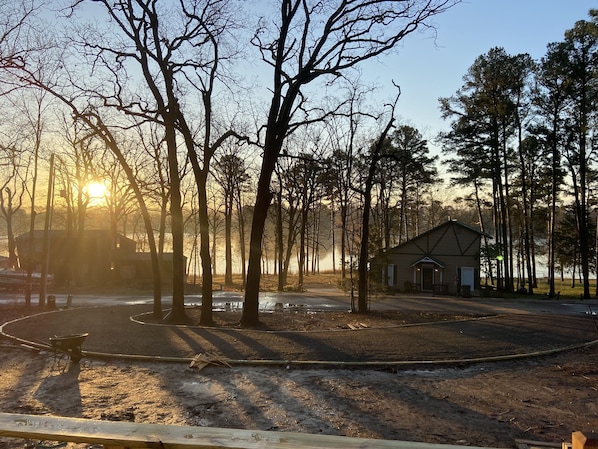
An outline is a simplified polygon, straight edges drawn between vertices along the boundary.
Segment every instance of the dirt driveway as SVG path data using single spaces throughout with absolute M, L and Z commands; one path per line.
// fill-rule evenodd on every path
M 516 439 L 540 440 L 555 443 L 569 440 L 572 430 L 598 430 L 598 348 L 594 345 L 551 355 L 507 361 L 409 367 L 392 365 L 355 369 L 308 367 L 302 365 L 209 367 L 200 371 L 182 363 L 165 363 L 118 360 L 85 359 L 77 366 L 66 361 L 56 364 L 51 353 L 16 349 L 7 341 L 0 351 L 0 410 L 4 412 L 60 415 L 99 419 L 315 433 L 503 448 L 516 447 Z M 306 332 L 283 336 L 281 344 L 268 350 L 280 358 L 321 355 L 323 350 L 334 356 L 343 343 L 342 356 L 371 350 L 373 344 L 380 347 L 375 359 L 392 352 L 395 360 L 445 342 L 448 348 L 437 357 L 450 358 L 481 349 L 495 351 L 500 346 L 510 353 L 534 342 L 542 349 L 550 349 L 555 344 L 583 343 L 597 336 L 590 319 L 566 323 L 557 318 L 551 323 L 525 316 L 532 331 L 521 335 L 522 322 L 512 324 L 492 318 L 490 330 L 483 331 L 484 319 L 440 324 L 440 335 L 434 336 L 433 325 L 417 326 L 396 335 L 391 329 L 324 332 L 317 338 Z M 208 336 L 197 330 L 175 330 L 135 323 L 131 324 L 142 337 L 127 337 L 117 331 L 124 315 L 112 307 L 102 319 L 99 308 L 68 314 L 51 314 L 22 322 L 19 330 L 43 341 L 57 331 L 78 331 L 82 325 L 91 334 L 83 349 L 96 350 L 95 333 L 110 323 L 117 324 L 110 336 L 102 336 L 102 347 L 117 349 L 125 344 L 145 350 L 173 352 L 176 348 L 184 356 L 211 347 L 229 349 L 243 356 L 265 350 L 275 342 L 267 340 L 269 333 L 236 335 L 228 331 Z M 23 443 L 3 440 L 0 447 L 23 447 Z M 326 333 L 335 341 L 317 345 Z M 375 335 L 374 343 L 364 344 L 366 334 Z M 161 343 L 156 343 L 157 332 L 166 332 Z M 7 326 L 7 331 L 16 332 L 16 326 Z M 433 354 L 424 352 L 426 359 Z
M 361 315 L 338 312 L 319 313 L 283 312 L 263 315 L 264 327 L 260 329 L 241 329 L 234 327 L 240 317 L 239 313 L 222 313 L 228 321 L 217 327 L 185 326 L 171 326 L 153 323 L 150 318 L 151 305 L 133 305 L 129 306 L 104 306 L 91 308 L 75 308 L 35 315 L 23 320 L 7 324 L 2 328 L 5 333 L 30 342 L 47 342 L 50 336 L 89 333 L 83 349 L 89 353 L 123 354 L 177 358 L 191 358 L 198 353 L 215 352 L 232 362 L 241 362 L 263 360 L 276 361 L 285 366 L 317 361 L 357 365 L 378 363 L 382 366 L 412 362 L 474 359 L 507 356 L 560 349 L 590 342 L 598 337 L 594 321 L 586 317 L 526 314 L 500 315 L 469 315 L 449 313 L 409 312 L 384 312 Z M 315 320 L 323 321 L 317 326 Z

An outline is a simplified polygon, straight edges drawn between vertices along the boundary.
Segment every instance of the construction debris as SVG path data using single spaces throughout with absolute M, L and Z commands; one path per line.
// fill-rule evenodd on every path
M 547 449 L 551 448 L 570 449 L 598 449 L 598 438 L 596 438 L 594 434 L 590 433 L 589 437 L 581 432 L 577 431 L 572 433 L 572 443 L 567 442 L 557 443 L 520 439 L 516 439 L 515 442 L 518 449 Z
M 598 435 L 592 432 L 586 433 L 580 431 L 572 432 L 572 449 L 598 449 Z
M 557 448 L 561 449 L 563 447 L 562 443 L 548 442 L 530 440 L 520 439 L 516 439 L 515 442 L 518 449 L 540 449 Z
M 199 371 L 209 365 L 222 366 L 230 368 L 231 366 L 224 358 L 217 354 L 211 353 L 200 353 L 195 356 L 190 363 L 189 367 L 191 368 L 196 367 Z
M 358 329 L 368 328 L 370 327 L 366 324 L 361 322 L 357 323 L 348 323 L 347 326 L 351 329 L 353 330 Z

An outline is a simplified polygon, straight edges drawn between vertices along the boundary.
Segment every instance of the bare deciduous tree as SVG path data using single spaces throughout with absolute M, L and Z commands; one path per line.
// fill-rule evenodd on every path
M 273 68 L 272 94 L 263 143 L 263 158 L 258 184 L 251 234 L 249 262 L 244 307 L 241 323 L 247 327 L 259 324 L 258 307 L 259 303 L 260 269 L 263 233 L 271 198 L 270 184 L 273 172 L 285 139 L 289 133 L 299 125 L 314 121 L 315 110 L 310 117 L 307 111 L 307 98 L 302 95 L 303 88 L 318 79 L 324 79 L 331 83 L 345 72 L 363 62 L 389 51 L 406 36 L 422 26 L 427 26 L 428 19 L 447 10 L 460 0 L 412 0 L 402 1 L 380 0 L 349 0 L 326 2 L 311 2 L 307 0 L 282 0 L 274 31 L 261 26 L 254 35 L 253 42 L 261 54 L 263 60 Z M 299 118 L 299 110 L 305 111 Z
M 368 258 L 370 212 L 372 200 L 372 190 L 376 172 L 378 168 L 378 164 L 382 156 L 383 149 L 388 135 L 393 126 L 395 109 L 397 103 L 400 95 L 400 91 L 391 107 L 390 116 L 384 128 L 379 137 L 372 145 L 368 160 L 367 175 L 365 179 L 362 193 L 364 201 L 363 206 L 362 223 L 361 240 L 358 265 L 358 302 L 357 313 L 366 313 L 368 310 Z
M 6 228 L 8 245 L 8 263 L 11 268 L 18 268 L 19 264 L 16 251 L 16 242 L 14 228 L 15 215 L 17 214 L 23 205 L 23 200 L 26 195 L 28 178 L 28 170 L 29 160 L 28 153 L 24 153 L 20 151 L 14 146 L 4 146 L 0 144 L 0 171 L 2 174 L 0 177 L 0 213 L 6 224 Z
M 221 187 L 224 198 L 225 232 L 225 285 L 229 286 L 233 286 L 232 247 L 232 225 L 235 209 L 235 205 L 241 201 L 239 197 L 243 186 L 247 181 L 249 176 L 247 173 L 244 161 L 230 147 L 228 152 L 224 154 L 218 159 L 214 165 L 215 170 L 214 174 L 216 181 Z

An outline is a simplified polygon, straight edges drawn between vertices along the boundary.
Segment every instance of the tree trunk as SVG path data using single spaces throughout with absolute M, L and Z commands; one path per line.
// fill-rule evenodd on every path
M 202 307 L 200 320 L 200 324 L 205 325 L 209 325 L 213 324 L 213 315 L 212 311 L 213 295 L 212 288 L 213 280 L 210 251 L 209 224 L 209 216 L 207 194 L 205 187 L 207 179 L 207 172 L 201 171 L 199 178 L 199 204 L 198 213 L 200 232 L 200 257 L 202 269 L 202 284 L 201 288 L 202 294 Z
M 34 268 L 33 258 L 34 250 L 34 237 L 36 213 L 35 210 L 38 173 L 39 152 L 41 141 L 41 134 L 42 130 L 41 125 L 41 120 L 39 116 L 40 112 L 39 108 L 37 109 L 38 115 L 35 125 L 35 136 L 33 169 L 30 202 L 29 232 L 27 250 L 28 263 L 27 270 L 27 279 L 25 293 L 25 303 L 26 307 L 30 307 L 31 303 L 32 285 L 32 276 Z
M 371 204 L 371 193 L 373 185 L 374 177 L 386 137 L 393 125 L 394 119 L 394 107 L 393 105 L 391 116 L 384 130 L 375 145 L 371 157 L 370 165 L 364 188 L 364 201 L 362 221 L 362 230 L 359 259 L 358 264 L 358 313 L 367 313 L 368 309 L 368 258 L 369 236 L 369 223 Z M 394 103 L 398 100 L 398 96 Z
M 243 209 L 243 203 L 242 205 L 240 187 L 237 193 L 237 210 L 238 218 L 239 238 L 239 242 L 241 258 L 242 280 L 243 288 L 245 287 L 246 277 L 246 250 L 245 233 L 245 229 Z
M 282 216 L 283 212 L 282 203 L 282 181 L 279 173 L 278 175 L 279 187 L 277 192 L 276 213 L 276 233 L 278 257 L 278 283 L 277 292 L 283 292 L 286 284 L 286 276 L 287 274 L 283 264 L 283 253 L 284 249 L 283 240 L 283 221 Z
M 529 204 L 527 183 L 528 175 L 525 166 L 525 160 L 522 145 L 522 133 L 521 126 L 518 122 L 518 143 L 522 190 L 523 221 L 524 233 L 523 237 L 524 241 L 524 257 L 527 270 L 528 282 L 528 294 L 533 294 L 534 282 L 532 272 L 532 259 L 530 239 L 530 213 L 531 205 Z
M 514 286 L 513 282 L 514 274 L 513 236 L 511 215 L 509 207 L 510 199 L 509 166 L 508 162 L 507 145 L 504 137 L 503 137 L 501 146 L 503 158 L 504 183 L 503 184 L 504 194 L 501 190 L 501 207 L 503 223 L 503 237 L 505 244 L 504 258 L 505 264 L 504 268 L 505 276 L 505 282 L 504 286 L 506 291 L 510 293 L 514 291 Z M 503 128 L 503 136 L 506 134 L 506 132 Z
M 233 286 L 232 269 L 232 217 L 234 204 L 233 201 L 233 190 L 227 189 L 225 196 L 225 285 L 229 286 Z
M 474 182 L 474 191 L 476 207 L 477 214 L 480 225 L 480 229 L 484 243 L 484 247 L 488 250 L 489 245 L 485 224 L 483 219 L 482 204 L 481 199 L 479 193 L 479 186 L 476 179 Z M 494 285 L 494 276 L 492 270 L 492 260 L 489 251 L 485 251 L 486 257 L 487 271 L 490 275 L 491 285 Z
M 261 247 L 262 243 L 265 224 L 271 199 L 270 182 L 271 177 L 278 153 L 274 154 L 265 151 L 262 165 L 262 169 L 259 180 L 250 236 L 250 245 L 247 278 L 242 316 L 240 324 L 247 327 L 254 327 L 260 324 L 259 317 L 259 293 L 261 273 L 261 259 L 262 251 Z
M 368 313 L 368 258 L 369 222 L 371 203 L 371 198 L 372 180 L 368 178 L 364 193 L 364 199 L 362 223 L 362 229 L 360 251 L 358 265 L 358 292 L 357 313 Z M 375 165 L 372 166 L 375 170 Z
M 341 279 L 344 281 L 347 277 L 346 263 L 347 259 L 347 240 L 348 236 L 347 225 L 347 207 L 345 204 L 341 204 L 340 208 L 341 220 Z
M 300 235 L 299 251 L 298 274 L 298 288 L 300 291 L 303 290 L 304 277 L 305 268 L 306 250 L 306 228 L 308 216 L 308 205 L 306 200 L 304 199 L 301 212 Z
M 184 232 L 183 227 L 183 215 L 181 202 L 180 183 L 177 148 L 175 133 L 175 126 L 174 121 L 165 125 L 165 138 L 167 145 L 169 170 L 170 174 L 170 203 L 171 223 L 172 245 L 172 284 L 172 310 L 168 318 L 169 322 L 176 323 L 183 323 L 187 321 L 184 305 L 185 266 L 184 262 L 183 243 Z
M 163 314 L 161 301 L 162 285 L 162 278 L 160 264 L 160 260 L 155 239 L 152 222 L 145 200 L 144 196 L 139 187 L 133 171 L 129 165 L 113 137 L 105 126 L 100 123 L 94 124 L 86 115 L 80 116 L 92 129 L 97 131 L 108 147 L 116 157 L 124 171 L 138 202 L 148 240 L 153 277 L 153 316 L 158 319 L 162 319 Z M 77 110 L 69 104 L 72 108 L 76 114 Z
M 336 224 L 335 220 L 336 216 L 336 210 L 335 206 L 334 199 L 332 199 L 331 206 L 331 222 L 330 220 L 331 226 L 331 245 L 332 251 L 331 256 L 332 254 L 332 273 L 336 276 L 336 237 L 335 239 Z M 597 287 L 598 289 L 598 282 Z
M 579 170 L 580 174 L 580 199 L 578 212 L 579 226 L 579 242 L 581 261 L 580 271 L 583 281 L 583 299 L 590 299 L 591 297 L 589 281 L 590 247 L 588 221 L 587 196 L 587 179 L 586 140 L 585 134 L 580 137 L 580 166 Z M 583 128 L 585 133 L 585 123 Z
M 49 269 L 50 253 L 49 255 L 50 247 L 50 235 L 51 217 L 53 205 L 52 197 L 54 193 L 54 154 L 51 154 L 50 161 L 49 175 L 46 207 L 45 216 L 44 234 L 42 256 L 42 266 L 39 293 L 39 301 L 38 305 L 42 308 L 45 304 L 45 299 L 47 279 Z
M 9 206 L 9 213 L 6 218 L 7 239 L 9 256 L 8 257 L 8 263 L 11 268 L 18 268 L 18 260 L 16 252 L 16 243 L 13 228 L 13 221 L 12 200 Z
M 549 248 L 548 273 L 549 279 L 549 291 L 548 295 L 551 299 L 556 296 L 555 285 L 555 241 L 554 236 L 556 228 L 556 212 L 557 196 L 559 181 L 558 177 L 559 161 L 560 155 L 558 149 L 558 143 L 556 138 L 558 125 L 558 115 L 554 113 L 554 117 L 552 127 L 552 155 L 551 166 L 552 170 L 551 177 L 551 198 L 550 202 L 549 233 L 548 240 Z

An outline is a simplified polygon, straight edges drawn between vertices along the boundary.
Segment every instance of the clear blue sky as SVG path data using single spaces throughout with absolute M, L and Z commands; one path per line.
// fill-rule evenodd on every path
M 546 45 L 551 42 L 562 41 L 565 31 L 573 27 L 577 20 L 588 20 L 588 10 L 598 7 L 597 0 L 467 0 L 434 19 L 438 35 L 434 42 L 432 33 L 428 32 L 414 34 L 406 38 L 397 56 L 382 59 L 381 64 L 370 65 L 365 74 L 374 75 L 379 85 L 389 85 L 392 78 L 401 86 L 402 93 L 397 112 L 402 121 L 416 127 L 430 140 L 440 131 L 449 127 L 440 117 L 438 98 L 452 96 L 463 84 L 462 78 L 477 57 L 488 52 L 492 47 L 503 46 L 508 54 L 528 53 L 536 60 L 545 55 Z

